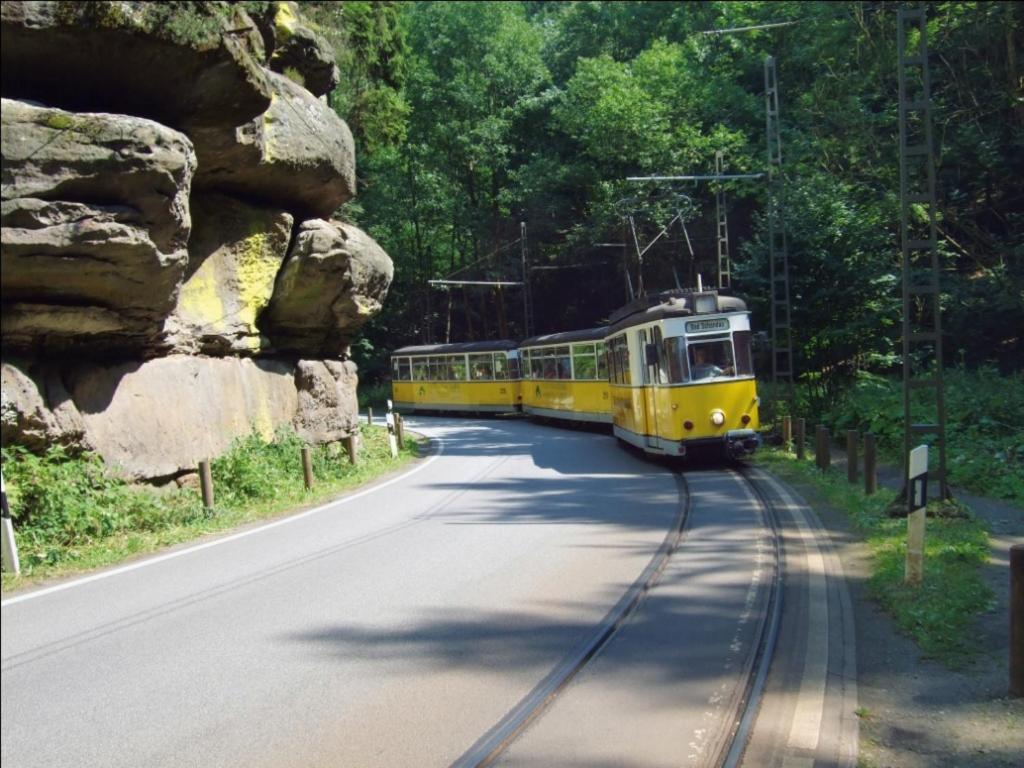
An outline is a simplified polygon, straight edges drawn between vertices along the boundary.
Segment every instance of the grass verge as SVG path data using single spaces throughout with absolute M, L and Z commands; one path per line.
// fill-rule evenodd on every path
M 963 669 L 982 650 L 973 641 L 970 629 L 977 615 L 990 609 L 994 596 L 981 577 L 980 568 L 987 560 L 989 552 L 988 532 L 983 522 L 973 516 L 965 506 L 932 502 L 926 524 L 923 583 L 914 587 L 903 582 L 906 550 L 906 517 L 890 518 L 886 510 L 895 497 L 895 491 L 880 489 L 875 495 L 865 496 L 861 486 L 848 483 L 844 474 L 834 469 L 822 473 L 809 461 L 798 461 L 792 453 L 777 449 L 767 449 L 757 456 L 759 464 L 801 488 L 808 489 L 825 504 L 844 513 L 855 531 L 863 536 L 870 550 L 872 567 L 867 591 L 894 619 L 900 629 L 914 639 L 926 657 L 934 658 L 950 669 Z
M 362 446 L 356 466 L 350 465 L 341 445 L 319 446 L 312 448 L 314 483 L 312 490 L 305 491 L 299 451 L 304 444 L 294 433 L 280 432 L 272 442 L 254 434 L 236 441 L 226 453 L 211 463 L 216 503 L 211 511 L 203 507 L 198 487 L 159 489 L 129 484 L 108 474 L 97 456 L 70 457 L 57 447 L 38 457 L 18 448 L 3 449 L 3 464 L 23 573 L 3 573 L 2 589 L 4 593 L 46 580 L 73 575 L 239 526 L 317 505 L 402 466 L 420 454 L 421 445 L 407 436 L 397 459 L 391 458 L 386 429 L 361 425 Z

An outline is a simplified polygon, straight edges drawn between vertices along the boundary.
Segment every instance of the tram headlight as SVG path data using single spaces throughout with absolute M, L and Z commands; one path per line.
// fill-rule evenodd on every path
M 725 415 L 723 411 L 719 410 L 714 410 L 711 414 L 711 421 L 714 426 L 718 427 L 722 426 L 725 422 Z

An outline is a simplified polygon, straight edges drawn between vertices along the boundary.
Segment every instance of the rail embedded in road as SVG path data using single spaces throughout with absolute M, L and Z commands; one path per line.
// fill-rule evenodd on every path
M 574 650 L 500 721 L 452 764 L 461 767 L 490 765 L 501 760 L 503 754 L 567 692 L 575 679 L 615 638 L 655 588 L 673 557 L 685 556 L 687 532 L 691 517 L 692 497 L 684 474 L 680 471 L 676 475 L 684 500 L 676 523 L 644 571 L 584 643 Z M 745 486 L 758 504 L 758 514 L 771 535 L 768 598 L 763 610 L 757 610 L 748 602 L 747 610 L 757 617 L 753 637 L 725 705 L 721 720 L 723 726 L 702 751 L 702 765 L 738 765 L 754 719 L 775 646 L 781 611 L 781 560 L 777 517 L 770 499 L 748 473 L 722 469 L 721 474 L 743 481 L 731 485 L 737 490 Z M 755 572 L 751 595 L 756 594 L 758 576 Z

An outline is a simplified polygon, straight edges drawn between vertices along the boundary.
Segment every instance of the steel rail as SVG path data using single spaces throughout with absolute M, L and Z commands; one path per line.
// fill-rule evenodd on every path
M 597 626 L 596 630 L 564 659 L 497 723 L 452 764 L 453 768 L 474 768 L 491 765 L 520 734 L 547 709 L 585 666 L 604 648 L 635 611 L 652 588 L 657 584 L 673 553 L 685 538 L 690 518 L 691 497 L 684 475 L 675 472 L 683 502 L 673 524 L 659 548 L 641 574 Z
M 691 495 L 683 473 L 677 471 L 676 476 L 684 500 L 676 519 L 662 544 L 642 573 L 604 618 L 587 640 L 573 651 L 524 697 L 497 723 L 452 764 L 453 768 L 476 768 L 493 764 L 518 736 L 548 708 L 592 659 L 598 655 L 636 610 L 659 580 L 671 557 L 685 540 L 690 520 Z M 733 768 L 739 765 L 753 726 L 778 638 L 782 604 L 782 564 L 780 530 L 775 506 L 765 491 L 746 469 L 736 472 L 762 510 L 764 521 L 772 536 L 772 576 L 768 588 L 768 604 L 760 616 L 751 651 L 748 655 L 730 711 L 723 720 L 728 725 L 706 765 Z
M 749 467 L 744 467 L 740 474 L 762 507 L 767 522 L 773 534 L 774 574 L 771 584 L 768 606 L 759 624 L 746 680 L 746 686 L 739 700 L 729 738 L 726 743 L 727 748 L 720 751 L 720 758 L 715 764 L 725 768 L 736 768 L 740 764 L 754 725 L 777 642 L 781 622 L 782 604 L 782 545 L 777 511 L 768 494 L 758 481 L 752 478 L 753 473 Z

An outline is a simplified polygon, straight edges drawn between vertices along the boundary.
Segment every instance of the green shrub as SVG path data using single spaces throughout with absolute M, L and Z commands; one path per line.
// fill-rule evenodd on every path
M 1024 506 L 1024 374 L 1003 376 L 993 369 L 985 368 L 973 370 L 953 368 L 944 371 L 948 446 L 947 459 L 950 483 L 983 495 L 1011 500 Z M 805 385 L 795 388 L 795 413 L 813 414 L 837 436 L 849 429 L 874 433 L 882 457 L 887 463 L 900 464 L 903 445 L 903 419 L 902 385 L 899 379 L 861 372 L 851 384 L 824 409 L 812 409 Z M 758 385 L 765 404 L 762 409 L 762 422 L 770 423 L 770 414 L 786 412 L 787 404 L 779 402 L 780 391 L 770 385 Z M 934 411 L 929 411 L 927 390 L 914 390 L 912 412 L 915 422 L 935 419 Z
M 90 453 L 72 457 L 61 446 L 52 446 L 42 455 L 35 455 L 18 446 L 3 449 L 3 467 L 9 488 L 12 516 L 18 529 L 20 555 L 24 565 L 55 563 L 63 558 L 66 550 L 129 531 L 150 531 L 194 519 L 203 514 L 201 505 L 179 494 L 160 495 L 147 488 L 136 487 L 110 474 L 98 455 Z
M 339 445 L 311 448 L 316 486 L 312 494 L 305 491 L 301 467 L 302 440 L 292 431 L 280 430 L 271 441 L 255 433 L 235 440 L 227 451 L 211 463 L 215 489 L 215 510 L 204 509 L 196 489 L 159 490 L 126 482 L 109 472 L 98 455 L 88 453 L 74 457 L 57 445 L 37 456 L 18 446 L 2 449 L 3 466 L 25 575 L 51 575 L 64 569 L 109 564 L 130 555 L 286 510 L 306 502 L 323 499 L 396 466 L 390 455 L 386 430 L 363 425 L 361 431 L 363 447 L 358 464 L 352 467 Z M 406 459 L 415 452 L 415 443 L 407 439 L 404 451 Z M 13 582 L 13 574 L 4 574 L 4 587 Z
M 766 450 L 758 455 L 757 460 L 784 478 L 810 488 L 828 505 L 845 513 L 853 529 L 864 537 L 871 553 L 872 567 L 867 590 L 894 619 L 902 631 L 914 638 L 923 652 L 952 668 L 963 668 L 981 649 L 975 642 L 971 629 L 978 615 L 990 608 L 993 594 L 980 575 L 980 568 L 987 560 L 989 552 L 988 536 L 984 523 L 959 504 L 953 510 L 937 501 L 929 505 L 924 548 L 924 577 L 921 585 L 904 584 L 907 530 L 906 517 L 890 517 L 888 510 L 895 496 L 894 490 L 882 488 L 875 495 L 865 496 L 859 486 L 848 483 L 844 475 L 833 468 L 825 473 L 818 471 L 810 461 L 798 462 L 791 454 L 778 450 Z
M 281 493 L 302 480 L 295 470 L 303 443 L 293 431 L 280 430 L 272 441 L 265 440 L 256 432 L 234 441 L 227 452 L 212 462 L 211 471 L 220 501 L 224 506 L 237 506 L 253 500 L 267 500 L 277 498 Z

